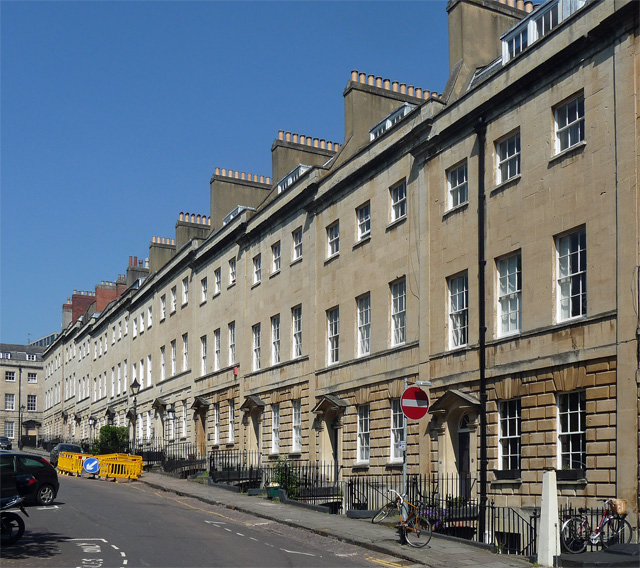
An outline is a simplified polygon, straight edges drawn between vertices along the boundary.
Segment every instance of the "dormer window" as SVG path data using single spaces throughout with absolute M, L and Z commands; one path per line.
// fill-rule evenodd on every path
M 280 180 L 277 185 L 277 193 L 279 194 L 285 191 L 292 185 L 306 172 L 311 168 L 311 166 L 300 164 L 297 166 Z
M 503 46 L 502 53 L 503 63 L 507 63 L 535 42 L 542 38 L 561 23 L 586 4 L 587 0 L 548 0 L 501 37 Z
M 417 106 L 409 103 L 404 103 L 402 106 L 390 114 L 370 130 L 370 141 L 373 141 L 400 121 Z

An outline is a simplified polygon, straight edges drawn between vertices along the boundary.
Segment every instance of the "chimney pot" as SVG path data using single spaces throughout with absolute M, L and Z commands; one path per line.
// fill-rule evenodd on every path
M 366 84 L 366 74 L 361 72 L 359 75 L 359 82 L 364 84 L 365 82 Z
M 261 175 L 260 178 L 260 183 L 264 183 L 264 176 Z
M 215 169 L 215 175 L 219 175 L 220 173 L 220 169 L 221 168 L 217 167 Z
M 402 94 L 406 94 L 406 85 L 405 83 L 401 83 L 400 86 L 400 93 Z
M 524 11 L 524 0 L 517 0 L 516 5 L 517 9 L 521 11 Z
M 284 140 L 284 132 L 283 130 L 279 130 L 278 133 L 278 139 L 280 140 Z
M 408 85 L 408 95 L 410 96 L 414 96 L 414 86 L 410 85 L 409 87 Z
M 266 182 L 269 186 L 271 183 L 271 178 L 268 176 L 267 175 Z
M 292 142 L 297 144 L 298 142 L 298 134 L 296 133 L 293 134 L 293 138 Z
M 429 98 L 430 96 L 430 91 L 428 90 L 424 90 L 423 92 L 423 96 L 425 100 Z
M 376 87 L 382 88 L 382 78 L 378 76 L 377 78 L 376 76 L 376 84 L 375 82 Z
M 320 147 L 321 149 L 325 149 L 325 141 L 324 139 L 320 139 Z
M 318 148 L 319 139 L 316 137 L 314 137 L 313 140 L 313 147 Z
M 287 131 L 286 133 L 285 131 L 285 141 L 290 142 L 291 140 L 291 132 Z
M 384 87 L 382 87 L 386 90 L 390 90 L 390 84 L 391 84 L 389 79 L 384 79 L 383 84 L 384 82 Z
M 393 81 L 392 84 L 392 91 L 394 92 L 398 92 L 398 85 L 399 85 L 398 81 Z
M 368 76 L 368 85 L 373 86 L 374 84 L 374 76 L 375 75 L 371 74 L 369 75 Z
M 358 80 L 358 71 L 356 70 L 352 70 L 351 73 L 351 79 L 353 82 L 357 82 Z
M 527 13 L 531 13 L 533 10 L 533 1 L 531 0 L 527 0 L 525 3 L 525 12 Z

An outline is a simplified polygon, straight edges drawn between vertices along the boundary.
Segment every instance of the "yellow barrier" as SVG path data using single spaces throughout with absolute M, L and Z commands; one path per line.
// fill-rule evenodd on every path
M 136 478 L 142 475 L 143 467 L 141 456 L 120 453 L 116 454 L 109 454 L 97 456 L 100 462 L 102 471 L 103 464 L 111 464 L 126 465 L 127 468 L 113 468 L 113 471 L 119 471 L 123 469 L 132 474 L 127 473 L 124 477 L 131 478 L 134 476 Z
M 96 457 L 100 464 L 100 470 L 95 474 L 87 474 L 94 475 L 108 479 L 136 479 L 142 475 L 143 466 L 141 456 L 125 454 L 111 454 L 95 456 L 88 454 L 84 454 L 65 452 L 59 454 L 57 467 L 58 471 L 63 474 L 80 476 L 86 474 L 84 470 L 84 463 L 87 458 Z
M 93 456 L 90 454 L 86 454 L 66 452 L 61 452 L 58 457 L 57 469 L 61 473 L 69 475 L 80 475 L 83 468 L 83 464 L 85 459 Z
M 107 479 L 137 479 L 141 473 L 141 466 L 140 468 L 140 472 L 138 472 L 138 464 L 132 460 L 112 460 L 102 461 L 101 456 L 97 456 L 100 462 L 100 471 L 98 475 Z

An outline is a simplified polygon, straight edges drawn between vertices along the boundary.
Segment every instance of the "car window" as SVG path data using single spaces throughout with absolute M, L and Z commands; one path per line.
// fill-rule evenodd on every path
M 0 468 L 3 471 L 9 470 L 7 469 L 13 470 L 14 465 L 13 462 L 13 456 L 11 455 L 4 455 L 0 454 Z
M 38 459 L 33 458 L 26 456 L 17 456 L 22 466 L 28 468 L 44 468 L 45 464 Z

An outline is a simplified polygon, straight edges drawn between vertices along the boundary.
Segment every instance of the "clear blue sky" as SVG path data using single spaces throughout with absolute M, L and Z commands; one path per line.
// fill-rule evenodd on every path
M 445 0 L 413 2 L 114 2 L 13 2 L 0 2 L 1 34 L 0 343 L 24 343 L 61 329 L 62 305 L 75 289 L 91 291 L 102 280 L 113 280 L 126 271 L 129 256 L 147 257 L 152 236 L 173 237 L 179 211 L 209 214 L 209 180 L 216 166 L 271 177 L 271 145 L 280 129 L 342 143 L 344 136 L 343 93 L 352 69 L 442 93 L 448 76 L 447 16 Z

